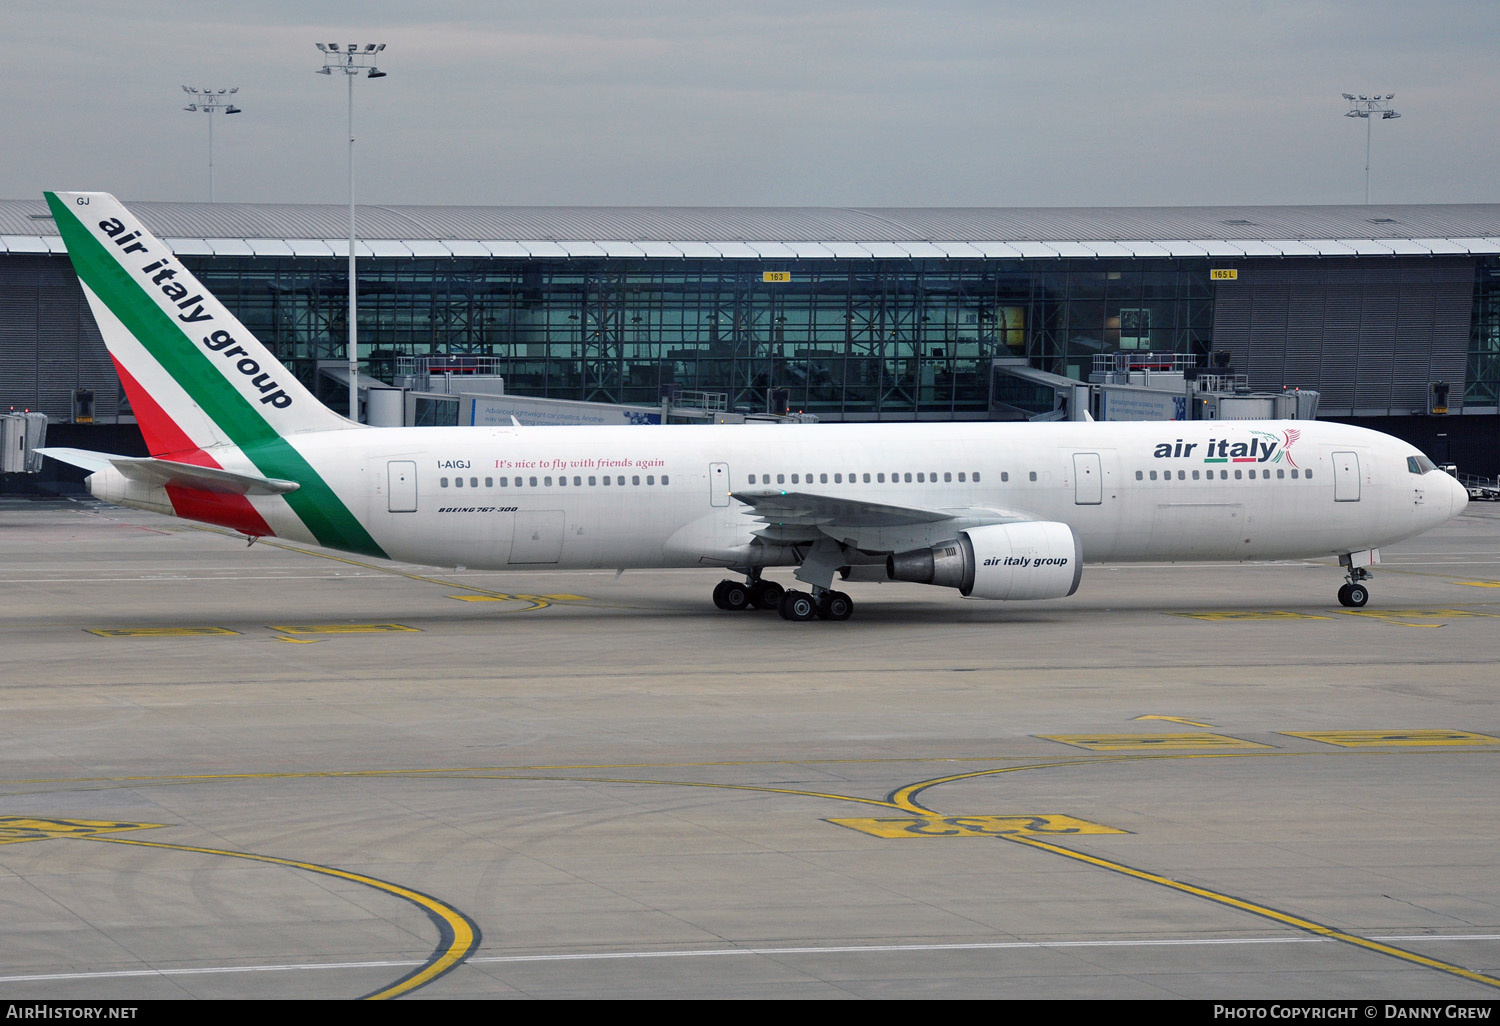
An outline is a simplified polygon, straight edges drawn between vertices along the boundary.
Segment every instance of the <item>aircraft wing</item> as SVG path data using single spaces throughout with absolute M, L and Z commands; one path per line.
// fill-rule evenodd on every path
M 70 448 L 49 447 L 35 450 L 42 454 L 82 468 L 92 473 L 112 467 L 129 479 L 160 486 L 172 485 L 219 493 L 245 495 L 277 495 L 295 491 L 300 487 L 297 482 L 270 478 L 155 458 L 127 457 Z
M 733 492 L 731 497 L 748 506 L 766 526 L 753 533 L 769 541 L 791 543 L 814 541 L 824 535 L 868 552 L 889 551 L 952 537 L 961 529 L 982 525 L 1036 520 L 1040 518 L 1024 510 L 969 507 L 941 508 L 907 507 L 812 493 L 765 490 Z

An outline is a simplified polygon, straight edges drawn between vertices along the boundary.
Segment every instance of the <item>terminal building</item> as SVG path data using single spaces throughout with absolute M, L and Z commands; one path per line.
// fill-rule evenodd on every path
M 1027 404 L 1006 364 L 1086 382 L 1101 360 L 1129 363 L 1135 353 L 1241 375 L 1252 391 L 1316 390 L 1319 418 L 1357 421 L 1410 439 L 1439 460 L 1491 475 L 1500 465 L 1500 204 L 1449 205 L 1138 208 L 688 208 L 364 206 L 358 209 L 358 331 L 361 374 L 390 384 L 414 360 L 479 359 L 513 393 L 552 399 L 652 405 L 676 391 L 718 394 L 729 411 L 764 412 L 769 398 L 824 421 L 982 420 L 1013 416 Z M 300 377 L 337 409 L 347 409 L 347 388 L 333 377 L 347 358 L 347 209 L 341 206 L 132 202 L 131 210 Z M 132 423 L 130 411 L 41 197 L 0 202 L 0 406 L 48 414 L 52 444 L 90 445 L 84 430 Z

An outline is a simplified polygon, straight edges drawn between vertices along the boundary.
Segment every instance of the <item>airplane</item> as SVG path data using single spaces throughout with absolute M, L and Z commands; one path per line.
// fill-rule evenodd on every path
M 894 580 L 952 588 L 971 599 L 1056 599 L 1075 594 L 1087 562 L 1269 560 L 1336 556 L 1346 572 L 1338 601 L 1363 607 L 1381 548 L 1442 524 L 1465 508 L 1468 492 L 1412 445 L 1372 430 L 1310 421 L 821 424 L 619 427 L 369 427 L 325 408 L 120 202 L 107 193 L 61 192 L 45 196 L 152 455 L 140 458 L 53 447 L 44 454 L 86 469 L 89 492 L 112 503 L 229 528 L 251 539 L 278 537 L 363 555 L 430 565 L 499 570 L 718 568 L 732 573 L 712 591 L 720 610 L 775 609 L 786 621 L 848 620 L 854 601 L 834 583 Z M 807 590 L 785 588 L 762 571 L 787 565 Z

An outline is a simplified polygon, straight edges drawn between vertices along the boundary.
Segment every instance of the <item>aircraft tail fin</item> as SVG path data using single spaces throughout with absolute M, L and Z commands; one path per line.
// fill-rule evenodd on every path
M 247 449 L 290 435 L 358 426 L 323 407 L 309 391 L 118 200 L 106 193 L 48 193 L 46 199 L 152 454 L 178 457 L 225 444 Z

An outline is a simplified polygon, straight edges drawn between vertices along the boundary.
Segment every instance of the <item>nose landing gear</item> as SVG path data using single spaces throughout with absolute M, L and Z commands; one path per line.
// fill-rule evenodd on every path
M 1369 570 L 1363 567 L 1349 567 L 1349 581 L 1338 590 L 1338 600 L 1342 606 L 1356 608 L 1365 606 L 1369 598 L 1369 589 L 1363 582 L 1371 579 L 1372 575 Z

